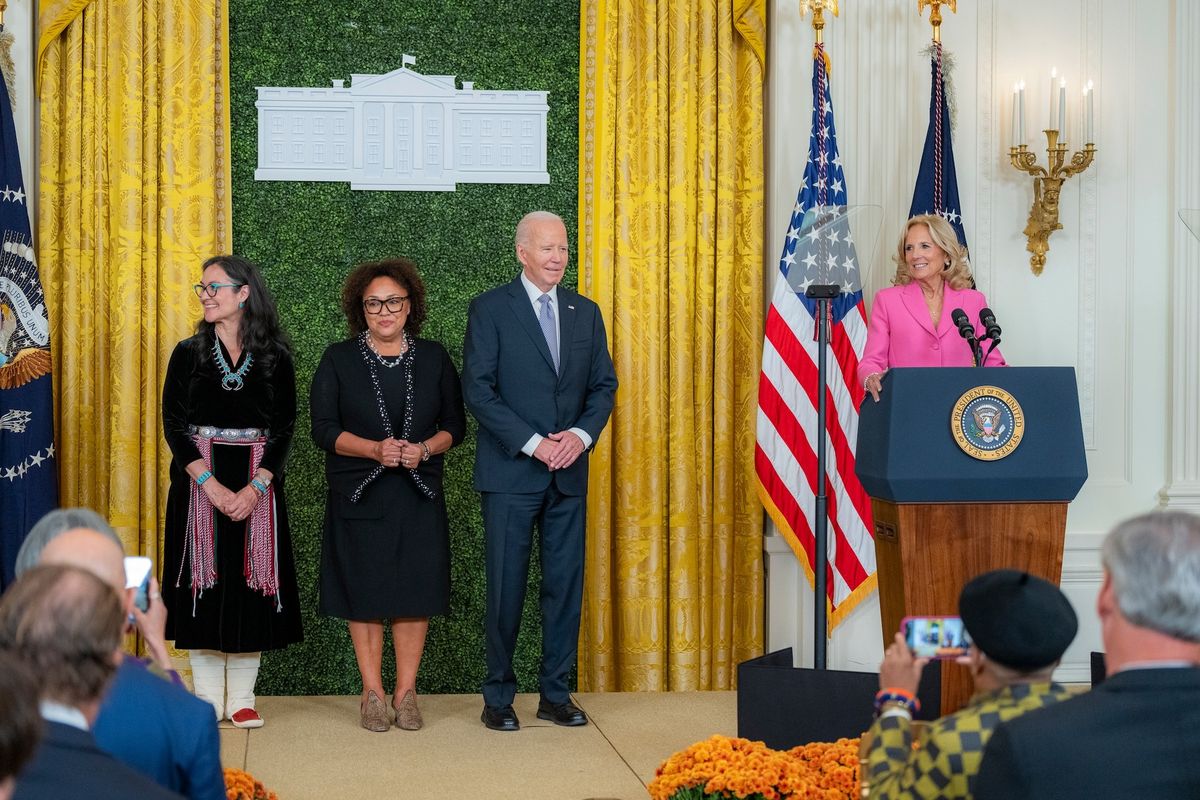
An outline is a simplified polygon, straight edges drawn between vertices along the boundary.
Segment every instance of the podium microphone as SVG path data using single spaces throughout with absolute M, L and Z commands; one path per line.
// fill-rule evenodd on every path
M 983 360 L 981 356 L 980 348 L 974 334 L 975 334 L 974 328 L 969 318 L 963 309 L 957 308 L 952 310 L 951 315 L 951 319 L 958 329 L 959 333 L 968 343 L 972 350 L 975 366 L 979 366 Z
M 985 307 L 980 310 L 980 321 L 985 329 L 985 338 L 991 339 L 991 343 L 987 352 L 980 360 L 981 365 L 1001 341 L 1001 329 L 997 322 L 994 314 L 990 308 Z
M 980 310 L 980 321 L 986 332 L 986 338 L 993 339 L 994 345 L 1000 343 L 1001 329 L 996 320 L 994 313 L 989 308 L 985 307 Z

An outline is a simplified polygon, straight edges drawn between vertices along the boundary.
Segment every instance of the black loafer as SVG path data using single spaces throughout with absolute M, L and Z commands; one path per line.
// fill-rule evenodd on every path
M 539 719 L 551 721 L 558 725 L 565 726 L 581 726 L 588 724 L 588 719 L 582 710 L 569 700 L 562 703 L 552 703 L 544 699 L 539 704 L 537 715 Z
M 480 719 L 488 729 L 499 731 L 517 731 L 521 728 L 517 715 L 511 705 L 498 708 L 485 705 Z

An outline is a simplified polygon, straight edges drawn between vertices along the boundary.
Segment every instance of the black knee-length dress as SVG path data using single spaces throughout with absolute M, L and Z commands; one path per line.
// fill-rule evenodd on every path
M 443 614 L 449 610 L 450 568 L 449 534 L 443 488 L 444 454 L 435 454 L 412 470 L 401 467 L 382 468 L 375 460 L 337 455 L 334 442 L 343 431 L 377 442 L 389 435 L 417 443 L 446 430 L 456 446 L 466 433 L 460 378 L 447 352 L 438 341 L 413 339 L 407 356 L 391 368 L 377 358 L 355 338 L 329 346 L 315 374 L 310 395 L 313 440 L 326 453 L 328 491 L 323 533 L 319 610 L 324 614 L 358 622 Z
M 162 409 L 165 440 L 173 453 L 164 534 L 164 556 L 160 581 L 168 615 L 166 635 L 180 649 L 207 649 L 236 653 L 278 649 L 302 640 L 301 617 L 284 488 L 284 470 L 294 430 L 296 406 L 294 363 L 289 353 L 281 348 L 270 357 L 255 353 L 240 390 L 223 389 L 223 376 L 211 351 L 216 337 L 209 332 L 179 342 L 171 356 L 164 385 Z M 184 468 L 202 455 L 189 432 L 189 425 L 238 429 L 265 428 L 269 435 L 263 447 L 260 465 L 273 474 L 272 494 L 260 502 L 272 501 L 279 591 L 269 596 L 249 586 L 246 575 L 248 521 L 235 522 L 213 509 L 216 583 L 200 592 L 193 591 L 191 554 L 188 545 L 192 480 Z M 211 444 L 211 470 L 223 486 L 236 493 L 251 480 L 251 446 L 216 444 Z M 248 353 L 232 364 L 227 350 L 215 340 L 235 372 L 245 363 Z

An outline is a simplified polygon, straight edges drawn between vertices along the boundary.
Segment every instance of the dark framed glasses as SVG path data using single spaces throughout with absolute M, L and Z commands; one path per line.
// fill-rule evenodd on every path
M 232 283 L 221 283 L 213 282 L 209 284 L 197 284 L 192 287 L 197 297 L 202 297 L 206 295 L 209 297 L 214 297 L 220 288 L 230 288 L 239 289 L 246 284 Z
M 403 310 L 409 299 L 409 296 L 392 296 L 382 300 L 375 298 L 369 298 L 363 302 L 363 307 L 367 314 L 377 315 L 382 313 L 385 307 L 390 313 L 398 313 Z

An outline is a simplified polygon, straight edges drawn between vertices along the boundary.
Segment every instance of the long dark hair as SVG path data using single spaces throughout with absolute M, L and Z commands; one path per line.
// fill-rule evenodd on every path
M 207 259 L 201 266 L 201 273 L 211 265 L 219 265 L 224 269 L 232 283 L 246 285 L 250 290 L 243 309 L 243 314 L 239 327 L 240 344 L 244 350 L 250 352 L 268 368 L 272 365 L 276 356 L 280 353 L 292 354 L 290 339 L 281 327 L 275 301 L 265 284 L 257 267 L 247 259 L 234 255 L 218 255 Z M 206 350 L 212 346 L 215 325 L 201 318 L 196 327 L 196 332 L 203 339 L 198 344 L 201 349 Z

